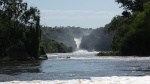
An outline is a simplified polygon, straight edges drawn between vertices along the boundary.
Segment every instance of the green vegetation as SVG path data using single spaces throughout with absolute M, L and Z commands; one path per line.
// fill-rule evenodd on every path
M 86 34 L 85 30 L 89 31 L 90 33 L 90 29 L 85 29 L 78 27 L 57 27 L 53 28 L 47 27 L 41 27 L 40 22 L 40 11 L 35 7 L 27 7 L 28 4 L 23 2 L 22 0 L 0 0 L 0 60 L 24 60 L 43 59 L 47 59 L 45 51 L 49 53 L 54 53 L 58 52 L 60 53 L 71 52 L 74 50 L 75 50 L 76 45 L 74 41 L 74 38 L 77 38 Z M 42 32 L 43 29 L 43 34 Z
M 68 47 L 69 47 L 69 52 L 71 48 L 71 50 L 76 50 L 76 44 L 74 40 L 74 38 L 80 38 L 84 36 L 89 35 L 92 31 L 92 29 L 88 29 L 77 27 L 73 27 L 67 26 L 69 27 L 43 27 L 41 28 L 43 32 L 42 35 L 43 40 L 47 40 L 51 41 L 52 39 L 58 41 L 56 42 L 62 43 Z
M 121 15 L 115 16 L 109 24 L 104 27 L 106 28 L 100 28 L 92 30 L 93 29 L 86 29 L 78 27 L 69 27 L 71 26 L 65 27 L 41 27 L 40 24 L 40 12 L 36 7 L 32 7 L 28 8 L 27 6 L 28 4 L 23 2 L 22 0 L 0 0 L 0 59 L 19 60 L 43 59 L 47 59 L 44 49 L 45 47 L 46 52 L 55 53 L 53 52 L 58 52 L 62 53 L 67 52 L 71 52 L 76 49 L 76 45 L 74 39 L 75 38 L 79 38 L 83 37 L 80 47 L 83 49 L 91 50 L 104 51 L 110 51 L 109 43 L 111 42 L 112 52 L 101 52 L 97 55 L 122 55 L 126 56 L 130 55 L 149 56 L 150 54 L 150 1 L 148 0 L 114 0 L 118 3 L 124 8 L 124 10 Z M 107 31 L 107 34 L 104 33 L 104 29 L 106 33 Z
M 114 51 L 116 52 L 112 51 L 102 51 L 98 53 L 97 56 L 117 56 L 121 53 L 116 51 Z
M 130 55 L 147 56 L 149 56 L 150 54 L 150 20 L 150 1 L 148 0 L 116 0 L 116 2 L 120 3 L 124 9 L 123 13 L 122 11 L 122 16 L 118 16 L 114 17 L 108 26 L 106 30 L 106 32 L 110 32 L 112 31 L 116 32 L 113 38 L 113 40 L 111 44 L 113 51 L 114 52 L 115 52 L 119 51 L 120 53 L 119 55 L 127 56 Z
M 40 20 L 40 12 L 36 7 L 32 7 L 28 8 L 27 5 L 27 3 L 25 3 L 21 0 L 0 0 L 0 59 L 6 59 L 6 58 L 10 60 L 23 60 L 38 59 L 42 56 L 46 57 L 45 53 L 42 46 L 40 45 L 41 41 L 41 37 Z
M 48 39 L 44 39 L 43 43 L 44 41 L 43 47 L 44 45 L 45 52 L 50 53 L 61 53 L 72 52 L 73 51 L 72 47 L 68 47 L 62 43 L 60 43 L 54 40 Z
M 111 50 L 110 43 L 112 40 L 114 34 L 113 32 L 109 34 L 106 34 L 104 31 L 104 29 L 108 26 L 106 25 L 107 26 L 103 28 L 103 27 L 95 29 L 90 29 L 89 27 L 89 29 L 77 27 L 69 27 L 71 26 L 65 27 L 42 27 L 42 32 L 43 30 L 42 36 L 43 40 L 46 40 L 42 42 L 46 42 L 45 45 L 46 52 L 57 52 L 59 47 L 51 49 L 53 48 L 51 47 L 47 48 L 46 46 L 52 44 L 50 45 L 55 45 L 50 43 L 56 43 L 52 41 L 52 39 L 58 41 L 56 42 L 62 43 L 68 47 L 70 48 L 68 49 L 66 49 L 64 48 L 65 51 L 70 50 L 68 51 L 73 50 L 71 51 L 76 50 L 76 44 L 74 40 L 74 38 L 82 38 L 82 39 L 81 43 L 80 48 L 83 49 L 90 51 L 94 51 L 92 50 L 99 51 L 109 51 Z

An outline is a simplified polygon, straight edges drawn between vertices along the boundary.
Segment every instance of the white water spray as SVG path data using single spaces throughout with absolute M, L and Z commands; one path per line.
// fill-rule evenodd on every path
M 82 38 L 74 38 L 74 40 L 76 44 L 77 47 L 76 50 L 80 50 L 80 46 Z
M 80 45 L 82 40 L 82 38 L 74 38 L 74 40 L 77 46 L 76 51 L 73 53 L 80 53 L 78 54 L 84 53 L 88 53 L 88 51 L 86 50 L 80 49 Z

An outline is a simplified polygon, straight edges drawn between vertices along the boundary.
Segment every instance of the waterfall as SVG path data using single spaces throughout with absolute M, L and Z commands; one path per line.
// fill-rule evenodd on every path
M 88 53 L 88 51 L 86 50 L 80 49 L 80 46 L 82 38 L 74 38 L 74 40 L 77 46 L 76 51 L 73 53 L 78 53 L 79 54 L 84 53 Z
M 75 52 L 73 53 L 80 53 L 78 54 L 85 53 L 90 53 L 86 50 L 82 49 L 80 49 L 80 45 L 82 40 L 82 38 L 74 38 L 74 40 L 76 44 L 77 47 Z M 95 54 L 95 51 L 91 51 L 94 52 Z
M 82 38 L 74 38 L 74 40 L 76 44 L 77 48 L 75 49 L 78 50 L 80 49 L 80 46 Z

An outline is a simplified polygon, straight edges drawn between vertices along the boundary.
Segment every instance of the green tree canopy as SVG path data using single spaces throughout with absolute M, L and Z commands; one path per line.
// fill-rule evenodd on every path
M 20 47 L 24 47 L 27 51 L 30 56 L 35 58 L 36 60 L 40 55 L 40 41 L 41 37 L 40 20 L 40 12 L 36 7 L 32 7 L 28 8 L 28 4 L 23 2 L 23 0 L 0 0 L 0 41 L 1 39 L 0 46 L 0 57 L 5 57 L 9 48 L 16 45 Z M 31 45 L 33 46 L 30 46 Z
M 146 0 L 116 0 L 116 2 L 121 3 L 125 10 L 122 14 L 122 16 L 118 16 L 114 17 L 108 26 L 106 30 L 106 32 L 115 31 L 116 33 L 114 37 L 111 45 L 113 50 L 115 51 L 119 51 L 120 53 L 120 55 L 150 55 L 150 43 L 149 45 L 150 39 L 149 41 L 150 36 L 149 31 L 150 33 L 150 1 Z M 129 14 L 125 14 L 125 11 L 131 11 L 133 12 Z M 127 15 L 128 15 L 128 17 L 124 16 Z
M 129 10 L 133 12 L 138 11 L 143 11 L 144 9 L 144 5 L 142 5 L 148 1 L 150 0 L 114 0 L 118 3 L 123 5 L 120 7 L 122 7 L 126 10 Z

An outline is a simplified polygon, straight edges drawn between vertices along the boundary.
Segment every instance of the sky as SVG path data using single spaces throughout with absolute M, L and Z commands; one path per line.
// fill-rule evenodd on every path
M 94 28 L 103 27 L 111 21 L 114 16 L 119 15 L 120 15 L 123 10 L 120 7 L 119 9 L 120 5 L 117 5 L 119 4 L 114 1 L 116 0 L 23 0 L 23 1 L 28 3 L 28 6 L 33 6 L 38 8 L 41 12 L 41 25 L 46 26 L 52 27 L 57 26 L 73 26 L 85 28 Z

